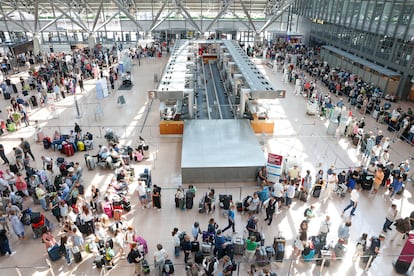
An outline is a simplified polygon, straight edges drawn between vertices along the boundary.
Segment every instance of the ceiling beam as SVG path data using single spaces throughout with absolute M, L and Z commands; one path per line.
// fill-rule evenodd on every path
M 23 15 L 20 9 L 17 9 L 18 11 L 21 23 L 23 26 L 26 26 L 26 28 L 32 31 L 32 30 L 28 25 L 26 19 Z
M 157 13 L 152 23 L 150 29 L 150 33 L 153 30 L 155 25 L 156 25 L 159 18 L 165 7 L 167 3 L 167 0 L 165 0 L 162 6 L 158 12 Z M 166 19 L 162 20 L 163 21 Z
M 252 30 L 256 33 L 257 33 L 256 27 L 255 26 L 248 11 L 245 6 L 243 2 L 243 0 L 239 0 L 243 10 L 248 19 L 249 23 L 251 26 Z
M 175 10 L 171 10 L 168 14 L 159 21 L 153 26 L 152 25 L 151 29 L 148 31 L 151 32 L 157 28 L 159 26 L 167 19 L 175 12 Z
M 13 13 L 13 12 L 17 10 L 18 9 L 13 9 L 15 10 L 12 10 L 6 13 L 7 17 L 8 16 Z M 1 18 L 0 16 L 0 20 L 2 20 L 6 17 L 3 16 Z
M 107 19 L 100 25 L 95 29 L 92 29 L 94 33 L 95 32 L 98 31 L 112 21 L 112 19 L 119 15 L 120 12 L 118 11 L 116 12 L 111 16 Z
M 201 29 L 200 28 L 193 19 L 192 17 L 186 9 L 187 8 L 185 8 L 181 6 L 181 13 L 190 23 L 191 24 L 201 33 L 202 33 Z
M 227 10 L 229 7 L 233 2 L 233 0 L 229 0 L 223 8 L 212 21 L 204 31 L 204 32 L 209 31 L 214 24 L 215 24 L 218 19 L 220 19 Z
M 51 5 L 56 9 L 62 14 L 65 16 L 71 21 L 75 24 L 77 25 L 82 29 L 87 32 L 89 31 L 84 25 L 77 21 L 73 18 L 61 8 L 55 4 L 51 2 Z
M 244 25 L 248 30 L 253 31 L 254 31 L 250 25 L 251 24 L 248 24 L 233 11 L 231 10 L 229 10 L 233 15 L 234 16 L 240 21 L 240 23 Z
M 12 18 L 7 14 L 3 12 L 3 8 L 0 12 L 1 15 L 3 15 L 3 18 L 7 19 L 7 21 L 11 21 L 12 22 L 18 26 L 23 30 L 27 32 L 33 32 L 25 26 L 21 24 L 14 19 Z
M 262 33 L 264 31 L 279 18 L 283 15 L 283 12 L 291 6 L 296 0 L 286 0 L 280 8 L 276 11 L 272 17 L 267 20 L 258 33 Z
M 39 26 L 39 0 L 34 0 L 34 25 L 35 23 L 34 28 L 34 29 L 35 34 L 38 30 Z
M 63 14 L 60 15 L 52 20 L 53 21 L 48 22 L 46 25 L 41 28 L 39 32 L 42 32 L 48 28 L 58 20 L 62 18 L 63 16 Z
M 95 31 L 95 28 L 98 21 L 99 20 L 103 5 L 103 1 L 105 0 L 101 0 L 98 10 L 95 14 L 95 16 L 93 24 L 91 30 L 94 31 Z
M 130 20 L 139 28 L 143 31 L 145 32 L 145 30 L 138 22 L 134 16 L 130 14 L 128 10 L 127 10 L 123 7 L 122 3 L 119 2 L 119 0 L 112 0 L 115 4 Z

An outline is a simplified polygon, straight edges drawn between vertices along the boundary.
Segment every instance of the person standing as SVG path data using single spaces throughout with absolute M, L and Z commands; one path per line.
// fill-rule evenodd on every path
M 321 243 L 326 243 L 327 236 L 330 231 L 331 226 L 330 217 L 328 214 L 325 218 L 326 219 L 322 221 L 319 230 L 319 236 Z
M 23 240 L 27 239 L 25 237 L 24 226 L 23 224 L 17 215 L 15 211 L 11 211 L 10 216 L 11 216 L 10 221 L 13 229 L 19 240 Z
M 7 231 L 3 229 L 1 230 L 0 231 L 0 251 L 3 255 L 4 254 L 8 253 L 10 257 L 16 254 L 16 251 L 11 251 L 9 243 L 9 240 L 7 236 Z
M 271 225 L 274 213 L 276 212 L 276 208 L 277 203 L 276 198 L 272 195 L 269 200 L 265 210 L 266 210 L 266 216 L 265 221 L 269 220 L 268 225 Z
M 310 170 L 308 170 L 307 169 L 306 174 L 303 179 L 303 185 L 304 191 L 305 191 L 308 196 L 310 192 L 312 187 L 312 177 L 310 173 Z
M 8 164 L 9 164 L 9 160 L 7 158 L 5 154 L 5 150 L 3 145 L 1 143 L 0 146 L 0 158 L 4 161 L 3 164 L 3 165 Z
M 163 274 L 163 269 L 165 262 L 165 261 L 168 257 L 168 254 L 161 244 L 157 244 L 157 251 L 153 254 L 154 259 L 155 275 L 158 276 L 162 276 Z
M 402 189 L 403 185 L 403 177 L 401 176 L 396 177 L 398 178 L 394 178 L 393 183 L 391 185 L 390 190 L 391 190 L 389 198 L 392 200 L 394 199 L 394 195 L 398 193 Z
M 356 244 L 356 247 L 355 252 L 351 260 L 355 262 L 359 257 L 364 255 L 364 252 L 366 252 L 367 240 L 368 235 L 367 233 L 363 233 L 361 237 L 358 240 Z
M 48 207 L 46 203 L 46 196 L 47 194 L 42 184 L 40 184 L 35 188 L 35 192 L 36 196 L 40 203 L 44 211 L 48 211 Z
M 352 224 L 351 221 L 347 221 L 349 222 L 343 223 L 341 224 L 338 229 L 338 243 L 343 244 L 347 244 L 350 236 L 350 228 Z
M 383 232 L 387 233 L 387 230 L 392 230 L 391 227 L 391 226 L 396 218 L 398 213 L 397 206 L 396 204 L 392 204 L 388 210 L 387 211 L 385 221 L 383 227 Z
M 141 269 L 141 261 L 143 260 L 143 256 L 141 254 L 138 249 L 137 243 L 132 243 L 131 245 L 131 249 L 127 257 L 128 262 L 134 264 L 135 270 L 134 274 L 136 275 L 140 275 Z
M 222 234 L 223 233 L 227 230 L 231 228 L 232 228 L 234 234 L 235 232 L 235 215 L 234 211 L 235 207 L 234 204 L 231 204 L 228 210 L 228 226 L 227 226 L 222 230 Z
M 368 254 L 372 257 L 371 261 L 369 264 L 368 268 L 370 267 L 372 263 L 375 259 L 378 254 L 380 253 L 381 243 L 382 242 L 385 240 L 385 236 L 382 234 L 380 234 L 379 237 L 374 236 L 371 238 L 371 242 L 370 246 L 368 250 Z
M 350 203 L 345 207 L 342 213 L 342 217 L 346 211 L 352 207 L 350 214 L 352 216 L 356 215 L 355 214 L 355 211 L 357 207 L 359 198 L 360 196 L 360 192 L 361 188 L 360 185 L 357 185 L 356 188 L 351 191 L 350 199 Z
M 14 154 L 15 156 L 16 164 L 19 170 L 23 170 L 24 168 L 23 157 L 23 153 L 21 149 L 17 147 L 13 147 Z
M 157 208 L 159 212 L 160 210 L 161 212 L 161 187 L 158 186 L 154 184 L 153 187 L 152 195 L 153 207 L 154 209 Z
M 184 260 L 185 264 L 187 264 L 190 257 L 191 252 L 192 248 L 191 240 L 189 235 L 185 235 L 184 238 L 182 245 L 182 249 L 184 253 Z
M 245 254 L 247 262 L 252 262 L 254 257 L 256 253 L 257 248 L 261 245 L 260 244 L 256 242 L 256 238 L 255 236 L 251 236 L 247 239 L 246 240 L 246 245 Z

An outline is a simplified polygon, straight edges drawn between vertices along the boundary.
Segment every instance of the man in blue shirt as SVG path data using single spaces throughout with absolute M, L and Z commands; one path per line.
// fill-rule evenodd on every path
M 221 229 L 220 231 L 219 229 L 216 234 L 214 242 L 215 244 L 215 252 L 217 252 L 217 258 L 220 260 L 225 254 L 225 250 L 226 242 L 225 238 L 221 235 L 222 233 Z
M 228 226 L 223 229 L 222 232 L 223 233 L 230 228 L 232 228 L 234 234 L 235 232 L 235 221 L 234 204 L 231 204 L 229 209 L 228 210 Z
M 390 200 L 393 200 L 395 194 L 399 192 L 402 189 L 403 185 L 403 176 L 398 176 L 398 178 L 394 178 L 393 183 L 391 185 L 390 190 L 391 188 Z

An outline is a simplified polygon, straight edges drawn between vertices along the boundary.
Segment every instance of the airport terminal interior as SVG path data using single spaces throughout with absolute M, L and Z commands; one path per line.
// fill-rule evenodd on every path
M 414 210 L 413 194 L 414 120 L 414 2 L 409 0 L 257 0 L 159 0 L 101 0 L 83 1 L 5 0 L 0 3 L 1 78 L 0 121 L 0 157 L 1 223 L 5 231 L 0 230 L 0 274 L 5 275 L 384 275 L 412 275 Z M 184 242 L 184 250 L 176 253 L 180 238 L 173 231 L 185 232 L 193 243 L 194 222 L 199 222 L 198 244 Z M 129 259 L 131 244 L 137 245 L 145 260 L 137 265 Z M 56 211 L 65 213 L 65 202 L 73 211 L 58 220 Z M 234 211 L 234 229 L 225 229 Z M 208 262 L 218 262 L 215 271 L 210 274 Z M 226 241 L 226 246 L 215 249 L 214 241 Z M 277 201 L 269 219 L 271 197 Z M 364 232 L 367 236 L 364 250 L 360 244 Z M 164 255 L 157 250 L 158 243 L 165 249 Z M 253 245 L 251 235 L 262 240 Z M 352 202 L 356 209 L 343 211 Z M 20 210 L 10 210 L 10 201 Z M 60 246 L 67 237 L 67 245 Z

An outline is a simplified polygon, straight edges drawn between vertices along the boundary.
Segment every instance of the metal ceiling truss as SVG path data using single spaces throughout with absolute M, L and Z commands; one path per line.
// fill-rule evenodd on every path
M 90 30 L 84 25 L 76 20 L 60 7 L 54 3 L 51 2 L 51 5 L 62 14 L 72 22 L 77 25 L 83 30 L 87 32 Z
M 145 29 L 141 26 L 133 15 L 131 15 L 129 11 L 125 9 L 125 8 L 121 2 L 118 1 L 120 0 L 112 0 L 119 9 L 140 29 L 145 32 Z
M 223 16 L 229 7 L 234 1 L 235 0 L 228 0 L 228 1 L 224 6 L 222 9 L 212 21 L 204 31 L 205 32 L 209 31 L 212 27 L 217 21 L 219 19 Z
M 256 33 L 257 33 L 256 27 L 255 26 L 248 11 L 245 6 L 243 2 L 243 0 L 239 0 L 245 14 L 248 19 L 250 25 L 252 30 Z
M 99 7 L 95 14 L 94 22 L 93 22 L 91 30 L 94 31 L 95 31 L 95 28 L 98 21 L 100 17 L 101 12 L 103 7 L 103 1 L 105 0 L 101 0 Z
M 107 19 L 100 25 L 96 28 L 93 28 L 92 31 L 94 32 L 98 31 L 112 21 L 112 19 L 113 19 L 119 15 L 120 11 L 118 11 L 116 12 Z
M 52 25 L 54 24 L 65 15 L 62 14 L 58 16 L 51 21 L 49 22 L 38 31 L 42 32 L 44 31 Z
M 258 33 L 262 33 L 264 31 L 279 18 L 283 15 L 284 11 L 285 11 L 297 0 L 285 0 L 283 3 L 272 16 L 272 17 L 267 20 Z
M 168 2 L 167 0 L 164 0 L 163 3 L 162 7 L 160 8 L 155 17 L 151 25 L 149 32 L 151 32 L 155 29 L 154 26 L 157 25 L 157 21 L 159 20 L 161 14 L 164 10 L 164 9 Z M 167 18 L 163 18 L 161 22 L 162 22 Z
M 170 12 L 164 17 L 159 21 L 152 27 L 150 27 L 152 28 L 148 31 L 151 32 L 157 28 L 176 11 L 174 10 L 170 10 Z
M 253 30 L 250 24 L 246 23 L 245 20 L 244 20 L 237 15 L 234 11 L 230 10 L 229 10 L 238 21 L 245 26 L 248 30 L 256 32 L 256 30 Z
M 193 19 L 192 17 L 185 7 L 181 6 L 181 13 L 185 19 L 186 18 L 201 34 L 202 32 L 200 28 Z

